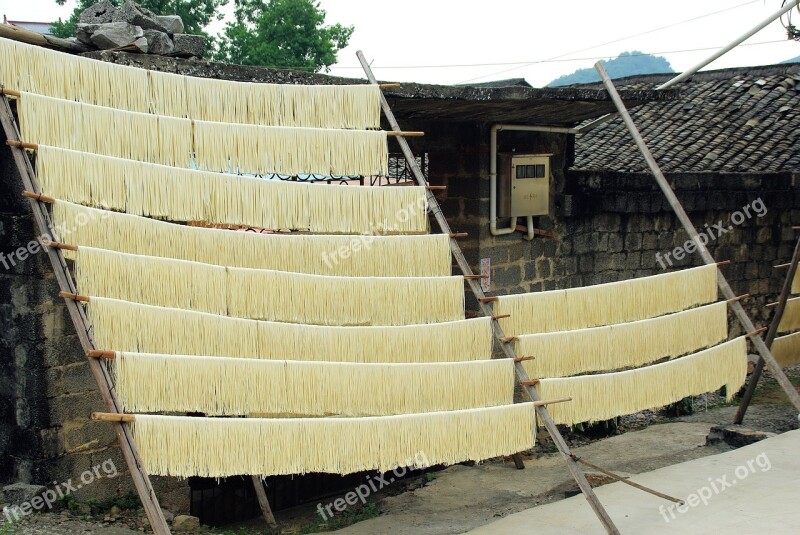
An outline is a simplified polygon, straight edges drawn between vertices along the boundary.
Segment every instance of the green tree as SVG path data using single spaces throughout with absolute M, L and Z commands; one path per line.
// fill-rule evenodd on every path
M 206 35 L 203 29 L 213 20 L 222 20 L 224 15 L 219 12 L 219 8 L 227 4 L 229 0 L 138 0 L 137 3 L 159 15 L 180 15 L 184 23 L 185 33 Z M 75 35 L 75 27 L 82 11 L 94 4 L 98 0 L 78 0 L 78 4 L 69 18 L 65 21 L 60 20 L 52 25 L 54 35 L 65 38 Z M 122 4 L 124 0 L 110 0 L 113 4 L 118 5 Z M 64 5 L 67 0 L 55 0 L 57 4 Z
M 337 52 L 346 46 L 355 28 L 336 24 L 324 27 L 326 12 L 320 8 L 318 0 L 235 0 L 235 22 L 229 22 L 218 40 L 218 47 L 213 56 L 215 60 L 239 64 L 284 67 L 315 72 L 329 67 L 336 62 Z

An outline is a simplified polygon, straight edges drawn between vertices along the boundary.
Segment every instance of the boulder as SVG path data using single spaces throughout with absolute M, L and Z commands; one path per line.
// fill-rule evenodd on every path
M 171 38 L 165 33 L 154 30 L 144 30 L 144 37 L 147 41 L 148 49 L 148 54 L 167 55 L 173 52 L 175 47 Z
M 142 53 L 147 54 L 149 50 L 148 40 L 143 36 L 134 41 L 132 45 Z
M 144 30 L 149 29 L 165 32 L 168 30 L 158 22 L 156 14 L 136 4 L 130 0 L 126 0 L 122 5 L 117 8 L 112 17 L 112 22 L 123 22 L 140 27 Z
M 141 27 L 136 26 L 123 22 L 113 22 L 111 23 L 103 24 L 92 34 L 90 39 L 92 43 L 100 49 L 109 49 L 129 46 L 135 43 L 138 39 L 143 37 L 143 31 Z
M 199 518 L 191 516 L 185 515 L 179 515 L 174 518 L 172 525 L 174 532 L 192 532 L 198 530 L 200 527 L 200 523 Z
M 88 45 L 92 44 L 91 40 L 91 36 L 96 30 L 100 28 L 100 24 L 78 23 L 76 26 L 76 37 L 79 41 Z
M 85 24 L 100 24 L 112 22 L 113 16 L 117 8 L 109 0 L 104 0 L 90 6 L 79 15 L 79 22 Z
M 777 435 L 774 433 L 754 430 L 735 424 L 712 426 L 706 439 L 706 445 L 714 445 L 723 442 L 735 448 L 746 446 Z
M 174 34 L 173 39 L 175 48 L 171 55 L 181 57 L 203 57 L 205 50 L 205 38 L 199 35 L 183 34 Z
M 184 32 L 184 24 L 180 16 L 176 15 L 170 15 L 166 16 L 157 16 L 156 19 L 167 31 L 169 35 L 179 34 Z
M 4 502 L 14 505 L 20 505 L 24 503 L 29 502 L 34 498 L 44 493 L 47 489 L 46 487 L 39 485 L 34 485 L 22 483 L 16 483 L 2 487 Z

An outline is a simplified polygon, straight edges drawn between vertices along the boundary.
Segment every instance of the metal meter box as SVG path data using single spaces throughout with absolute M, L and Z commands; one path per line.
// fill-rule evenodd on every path
M 550 202 L 550 163 L 551 155 L 547 154 L 541 155 L 518 155 L 514 154 L 511 158 L 510 180 L 511 216 L 527 216 L 548 215 Z

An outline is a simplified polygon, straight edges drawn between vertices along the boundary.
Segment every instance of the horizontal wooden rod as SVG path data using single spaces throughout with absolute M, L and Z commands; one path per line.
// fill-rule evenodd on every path
M 769 308 L 774 307 L 779 305 L 779 302 L 771 302 L 773 303 L 769 303 L 765 306 Z
M 572 401 L 572 397 L 561 397 L 563 398 L 558 398 L 550 400 L 542 400 L 534 402 L 534 406 L 537 407 L 545 406 L 550 404 L 554 404 Z
M 70 292 L 60 291 L 59 296 L 66 299 L 69 299 L 80 302 L 90 302 L 90 297 L 77 294 L 69 293 Z
M 731 264 L 731 260 L 723 260 L 725 261 L 721 261 L 714 263 L 718 266 L 722 266 L 729 265 Z
M 737 297 L 726 300 L 726 303 L 730 303 L 740 301 L 750 297 L 750 293 L 747 293 Z
M 91 350 L 87 352 L 87 357 L 92 358 L 110 360 L 114 360 L 116 357 L 116 351 Z
M 756 330 L 745 335 L 746 338 L 750 338 L 768 330 L 768 327 L 763 327 L 761 328 Z
M 505 343 L 509 343 L 517 341 L 519 338 L 516 336 L 511 336 L 509 337 L 505 337 L 500 339 L 501 342 Z
M 398 132 L 392 131 L 387 131 L 386 134 L 390 137 L 424 137 L 425 133 L 420 131 L 402 131 Z
M 792 226 L 792 230 L 800 230 L 800 226 Z
M 18 98 L 22 96 L 20 92 L 15 90 L 6 89 L 2 88 L 4 89 L 0 89 L 0 94 L 7 96 L 16 97 Z
M 38 150 L 38 144 L 33 143 L 29 143 L 13 140 L 7 140 L 6 143 L 8 146 L 26 149 Z
M 516 357 L 513 359 L 515 363 L 516 362 L 523 362 L 533 360 L 537 357 L 533 356 L 526 356 L 524 357 Z
M 65 244 L 60 242 L 51 241 L 49 242 L 45 242 L 44 245 L 56 249 L 66 250 L 73 251 L 78 251 L 78 246 L 69 244 Z
M 773 267 L 774 269 L 785 268 L 790 267 L 791 263 L 784 263 L 786 264 L 782 264 L 774 266 Z
M 97 412 L 93 412 L 91 416 L 92 420 L 100 421 L 113 422 L 119 422 L 130 423 L 135 422 L 135 416 L 130 414 L 112 413 Z
M 447 186 L 443 185 L 427 185 L 429 186 L 425 186 L 425 189 L 429 191 L 442 191 L 447 190 Z
M 54 204 L 57 200 L 55 198 L 32 192 L 26 190 L 22 192 L 22 196 L 28 198 L 36 200 L 42 202 L 50 204 Z
M 509 314 L 504 314 L 502 315 L 494 315 L 493 314 L 492 319 L 495 320 L 503 319 L 508 318 L 512 316 Z
M 662 498 L 682 505 L 684 501 L 670 496 L 654 490 L 634 482 L 630 481 L 626 478 L 579 458 L 573 455 L 574 460 L 592 469 L 602 473 L 616 480 L 638 489 Z
M 499 301 L 499 298 L 495 296 L 491 296 L 493 297 L 483 297 L 478 300 L 482 303 L 496 302 Z
M 381 84 L 378 84 L 379 88 L 383 89 L 392 88 L 397 88 L 401 87 L 401 83 L 385 83 Z
M 522 381 L 519 383 L 523 386 L 536 386 L 540 383 L 540 379 L 533 379 L 535 380 L 530 380 Z
M 463 233 L 451 233 L 449 236 L 449 237 L 454 239 L 459 238 L 465 238 L 469 236 L 469 234 L 465 232 L 461 232 Z
M 489 275 L 479 275 L 475 274 L 477 275 L 465 275 L 463 276 L 465 280 L 474 280 L 485 279 L 489 279 Z

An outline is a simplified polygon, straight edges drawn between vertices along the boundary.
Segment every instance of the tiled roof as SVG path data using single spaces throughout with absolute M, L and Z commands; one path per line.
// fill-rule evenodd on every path
M 631 111 L 633 118 L 663 171 L 696 173 L 703 172 L 757 172 L 800 171 L 800 66 L 795 64 L 763 67 L 729 69 L 697 74 L 691 80 L 680 85 L 682 97 L 672 102 L 649 102 Z M 619 117 L 577 138 L 575 169 L 640 172 L 649 170 Z M 651 89 L 675 75 L 651 75 L 626 78 L 615 82 L 619 89 Z

